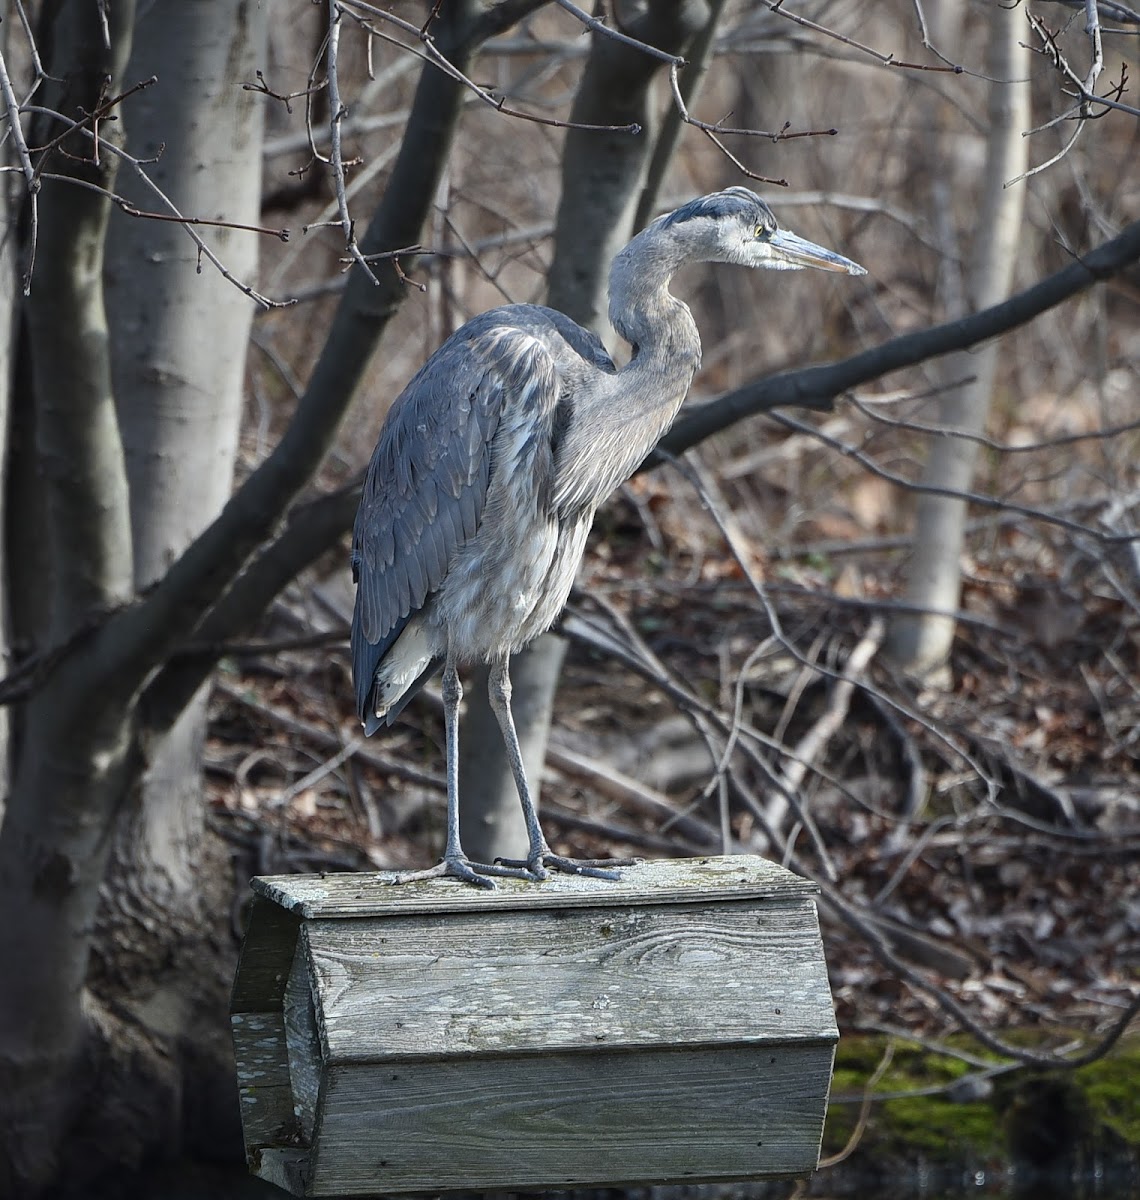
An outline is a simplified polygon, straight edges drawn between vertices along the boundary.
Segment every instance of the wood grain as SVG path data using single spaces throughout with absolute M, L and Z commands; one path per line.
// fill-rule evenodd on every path
M 300 917 L 268 899 L 255 895 L 241 951 L 231 999 L 231 1013 L 261 1011 L 280 1002 L 289 973 L 300 924 Z
M 816 1165 L 833 1050 L 831 1043 L 785 1050 L 710 1049 L 639 1054 L 561 1054 L 498 1059 L 474 1069 L 460 1062 L 424 1062 L 383 1069 L 362 1066 L 335 1069 L 330 1076 L 324 1123 L 312 1166 L 311 1195 L 356 1195 L 422 1190 L 439 1191 L 560 1187 L 788 1176 L 809 1173 Z
M 295 1138 L 297 1131 L 282 1004 L 300 926 L 299 917 L 258 896 L 253 903 L 231 998 L 231 1024 L 237 1070 L 240 1107 L 247 1155 L 251 1155 L 260 1147 L 285 1143 Z
M 330 1062 L 381 1061 L 403 1057 L 492 1055 L 539 1051 L 837 1038 L 814 904 L 807 898 L 788 902 L 755 900 L 714 905 L 555 910 L 312 922 L 306 930 L 321 1003 L 322 1036 Z
M 280 1011 L 260 1013 L 238 1013 L 232 1015 L 231 1021 L 237 1066 L 240 1109 L 247 1155 L 260 1147 L 285 1143 L 295 1138 L 297 1127 L 287 1054 L 285 1030 Z
M 314 1137 L 320 1086 L 323 1071 L 322 1048 L 315 1008 L 314 983 L 306 931 L 302 928 L 284 995 L 283 1012 L 289 1074 L 293 1093 L 293 1108 L 299 1123 L 301 1136 L 308 1142 Z
M 495 890 L 476 889 L 452 879 L 435 879 L 392 886 L 393 872 L 257 877 L 250 883 L 257 894 L 306 919 L 433 912 L 467 912 L 622 904 L 633 905 L 716 900 L 792 894 L 811 895 L 819 891 L 812 882 L 760 857 L 741 855 L 638 863 L 622 870 L 617 882 L 560 874 L 540 883 L 504 878 L 497 880 Z

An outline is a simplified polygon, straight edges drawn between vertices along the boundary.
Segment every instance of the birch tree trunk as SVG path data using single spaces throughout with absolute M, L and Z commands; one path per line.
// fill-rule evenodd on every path
M 196 248 L 181 227 L 170 223 L 119 220 L 109 231 L 105 277 L 116 401 L 129 483 L 135 588 L 147 589 L 219 513 L 231 492 L 241 412 L 247 340 L 254 309 L 250 300 L 215 272 L 198 274 Z M 207 689 L 202 687 L 167 732 L 142 739 L 131 802 L 120 816 L 96 945 L 96 986 L 176 1060 L 179 1046 L 195 1045 L 195 1063 L 208 1078 L 211 1058 L 219 1074 L 228 1069 L 229 1049 L 215 1031 L 224 1030 L 230 963 L 213 952 L 220 892 L 206 886 L 202 767 Z M 266 6 L 225 0 L 208 6 L 150 7 L 139 13 L 129 77 L 159 77 L 130 107 L 129 147 L 140 159 L 158 157 L 149 174 L 183 213 L 256 225 L 260 214 L 263 101 L 240 87 L 266 60 Z M 239 279 L 254 280 L 258 240 L 246 231 L 205 230 L 213 249 Z M 119 188 L 138 208 L 153 208 L 153 197 L 132 177 Z M 180 1098 L 200 1085 L 179 1069 L 169 1077 Z M 212 1054 L 203 1046 L 213 1030 Z
M 1001 301 L 1010 295 L 1024 209 L 1025 181 L 1005 185 L 1026 169 L 1028 141 L 1022 134 L 1030 125 L 1029 52 L 1021 42 L 1024 19 L 1020 8 L 990 7 L 990 46 L 989 125 L 980 207 L 965 288 L 967 306 L 975 311 Z M 966 502 L 949 496 L 926 494 L 919 496 L 912 553 L 907 572 L 906 600 L 927 612 L 896 617 L 888 636 L 888 649 L 895 661 L 913 676 L 937 682 L 946 669 L 955 630 L 954 617 L 960 601 L 960 563 L 966 516 Z M 982 434 L 987 421 L 998 358 L 998 344 L 991 341 L 972 353 L 957 352 L 936 366 L 942 381 L 970 378 L 970 382 L 947 387 L 939 401 L 938 424 L 964 434 Z M 979 444 L 964 437 L 942 435 L 933 441 L 922 479 L 924 485 L 958 491 L 969 489 L 973 479 Z
M 599 334 L 607 333 L 607 288 L 610 262 L 629 238 L 654 142 L 653 133 L 657 123 L 651 88 L 662 64 L 639 51 L 594 33 L 591 51 L 571 112 L 571 121 L 597 125 L 638 123 L 642 135 L 569 129 L 562 160 L 562 194 L 556 222 L 554 257 L 548 279 L 548 303 Z M 467 851 L 480 861 L 491 861 L 496 855 L 517 856 L 528 845 L 514 784 L 486 696 L 486 671 L 473 676 L 467 718 L 461 729 L 460 780 L 464 828 L 472 832 Z M 537 798 L 555 692 L 565 652 L 564 643 L 547 634 L 514 659 L 510 667 L 517 701 L 513 705 L 529 781 Z M 622 30 L 669 53 L 679 54 L 710 18 L 705 0 L 654 0 Z

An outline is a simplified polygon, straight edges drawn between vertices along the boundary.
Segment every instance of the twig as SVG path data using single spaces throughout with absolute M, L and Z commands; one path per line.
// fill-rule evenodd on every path
M 28 187 L 29 194 L 35 194 L 39 187 L 35 170 L 23 132 L 21 121 L 21 106 L 14 92 L 1 47 L 0 48 L 0 89 L 6 109 L 18 159 Z
M 939 66 L 928 64 L 918 64 L 896 59 L 893 53 L 885 54 L 834 30 L 786 10 L 783 6 L 785 0 L 768 0 L 767 7 L 775 14 L 790 20 L 796 24 L 832 39 L 872 57 L 882 65 L 901 69 L 918 71 L 957 74 L 963 73 L 963 68 L 955 64 Z
M 33 29 L 22 0 L 15 0 L 15 7 L 23 29 L 34 76 L 34 82 L 28 97 L 34 94 L 44 79 L 52 78 L 46 71 L 39 54 L 38 47 Z
M 665 452 L 659 447 L 657 451 L 689 480 L 724 538 L 750 586 L 760 600 L 774 634 L 789 653 L 801 664 L 807 663 L 803 654 L 784 632 L 777 612 L 766 587 L 756 576 L 744 547 L 740 546 L 731 526 L 725 523 L 717 505 L 697 472 L 688 463 Z M 958 760 L 966 764 L 986 786 L 991 801 L 998 791 L 996 783 L 969 752 L 912 706 L 867 683 L 868 694 L 879 697 L 897 711 L 920 724 Z M 808 664 L 821 673 L 837 680 L 841 678 L 839 673 L 817 664 Z M 810 833 L 814 826 L 796 802 L 793 806 Z M 790 799 L 795 793 L 784 792 Z
M 558 631 L 592 650 L 607 654 L 659 690 L 691 719 L 699 718 L 726 737 L 730 725 L 721 713 L 680 682 L 662 666 L 655 669 L 652 663 L 615 638 L 609 630 L 601 630 L 587 617 L 572 607 L 560 620 Z M 781 787 L 779 775 L 756 749 L 758 744 L 778 753 L 791 754 L 788 750 L 760 731 L 744 723 L 739 723 L 739 750 L 749 764 L 773 787 Z M 814 765 L 812 773 L 855 805 L 861 800 L 837 778 Z M 792 794 L 787 799 L 799 816 L 798 798 Z M 753 811 L 759 821 L 766 821 L 758 803 Z M 782 850 L 785 843 L 781 835 L 772 838 Z M 714 762 L 720 758 L 714 747 L 709 746 Z M 830 862 L 825 846 L 820 848 L 825 862 Z
M 677 839 L 671 839 L 650 833 L 634 827 L 582 816 L 549 802 L 544 795 L 542 815 L 544 825 L 548 822 L 573 830 L 584 832 L 594 837 L 601 837 L 620 844 L 630 845 L 658 853 L 676 856 L 698 856 L 707 853 L 707 848 Z
M 25 297 L 30 295 L 32 277 L 34 270 L 38 236 L 38 200 L 39 182 L 24 135 L 21 120 L 21 107 L 14 92 L 0 46 L 0 88 L 20 166 L 26 182 L 29 199 L 29 226 L 27 255 L 22 275 L 22 292 Z
M 851 928 L 864 940 L 879 961 L 900 979 L 919 991 L 930 996 L 965 1029 L 987 1048 L 1009 1059 L 1030 1065 L 1074 1069 L 1087 1065 L 1106 1054 L 1125 1032 L 1133 1019 L 1140 1011 L 1140 995 L 1136 996 L 1112 1025 L 1108 1033 L 1082 1054 L 1070 1057 L 1055 1053 L 1039 1053 L 1012 1044 L 990 1031 L 973 1018 L 961 1002 L 944 987 L 926 978 L 891 950 L 884 935 L 831 884 L 817 880 L 821 889 L 821 899 Z
M 231 682 L 221 675 L 214 679 L 214 690 L 233 702 L 244 706 L 272 724 L 295 736 L 302 737 L 335 754 L 346 744 L 338 735 L 311 723 L 303 721 L 275 706 L 265 703 L 245 688 Z M 431 788 L 440 792 L 445 791 L 445 780 L 441 774 L 422 770 L 381 754 L 365 745 L 352 751 L 360 761 L 390 776 Z
M 1010 500 L 961 489 L 927 484 L 908 479 L 882 467 L 863 451 L 808 424 L 779 412 L 771 412 L 769 418 L 785 427 L 816 438 L 822 443 L 856 463 L 874 475 L 915 494 L 945 496 L 983 507 L 1015 513 L 1027 519 L 1053 525 L 1073 533 L 1085 535 L 1105 543 L 1126 544 L 1140 540 L 1140 533 L 1108 533 L 1032 506 L 1020 505 Z
M 200 226 L 232 229 L 274 237 L 283 242 L 289 242 L 290 230 L 286 228 L 275 229 L 217 219 L 211 219 L 159 213 L 140 209 L 125 199 L 109 191 L 105 193 L 115 202 L 118 208 L 128 216 L 162 222 L 168 222 L 188 226 Z M 51 176 L 62 180 L 66 178 L 61 176 Z
M 143 184 L 169 209 L 177 223 L 181 224 L 198 249 L 200 256 L 205 257 L 225 279 L 265 309 L 289 307 L 296 303 L 292 299 L 284 301 L 272 300 L 236 278 L 193 227 L 196 219 L 187 219 L 173 202 L 145 171 L 143 162 L 111 142 L 103 142 L 102 145 L 132 169 Z M 27 110 L 41 113 L 68 126 L 67 132 L 77 131 L 90 139 L 94 136 L 84 121 L 72 121 L 56 111 L 38 106 L 28 106 Z M 122 198 L 92 183 L 67 176 L 66 182 L 107 194 L 118 204 Z M 275 236 L 281 236 L 281 231 L 269 231 Z
M 341 100 L 338 72 L 338 56 L 342 9 L 337 0 L 330 0 L 329 13 L 329 28 L 326 40 L 326 63 L 330 110 L 330 159 L 338 208 L 347 254 L 362 267 L 374 285 L 379 286 L 380 280 L 361 252 L 357 243 L 354 223 L 349 212 L 345 186 L 345 166 L 343 158 L 341 138 L 341 123 L 348 112 Z
M 112 111 L 129 97 L 157 83 L 157 76 L 152 75 L 113 97 L 101 96 L 99 102 L 91 113 L 85 113 L 80 121 L 73 121 L 62 114 L 39 106 L 25 106 L 25 111 L 42 113 L 65 123 L 66 128 L 49 142 L 38 150 L 39 159 L 37 173 L 44 170 L 53 152 L 74 132 L 82 132 L 92 139 L 93 145 L 92 161 L 98 166 L 100 144 L 98 126 L 99 121 L 115 119 Z
M 849 392 L 844 399 L 870 420 L 887 427 L 942 437 L 950 437 L 975 443 L 1001 454 L 1015 454 L 1059 448 L 1089 441 L 1111 440 L 1123 434 L 1140 429 L 1140 418 L 1114 426 L 1023 443 L 1013 443 L 992 438 L 986 435 L 965 431 L 955 427 L 888 417 L 875 410 L 882 401 L 878 396 L 864 400 Z M 918 398 L 912 393 L 908 393 L 904 399 Z
M 301 90 L 286 94 L 278 93 L 269 87 L 262 71 L 258 68 L 255 72 L 257 83 L 245 83 L 241 85 L 243 91 L 255 92 L 279 101 L 283 104 L 288 114 L 292 116 L 291 100 L 299 98 L 308 98 L 316 92 L 324 90 L 325 84 L 312 84 Z
M 801 786 L 809 764 L 813 763 L 829 740 L 834 736 L 846 718 L 856 683 L 880 647 L 885 633 L 885 623 L 881 617 L 874 617 L 870 623 L 866 632 L 851 652 L 841 673 L 837 678 L 826 708 L 819 718 L 795 746 L 795 757 L 783 771 L 783 781 L 788 791 L 796 792 Z M 781 820 L 770 812 L 769 819 L 772 824 L 782 824 Z
M 884 1076 L 894 1057 L 895 1043 L 894 1038 L 888 1038 L 882 1055 L 879 1062 L 864 1086 L 859 1111 L 855 1125 L 844 1147 L 835 1154 L 820 1160 L 819 1169 L 825 1169 L 833 1167 L 846 1160 L 856 1149 L 865 1131 L 875 1099 L 874 1089 Z
M 423 53 L 384 33 L 352 13 L 348 13 L 370 36 L 380 38 L 437 66 L 470 91 L 480 100 L 504 115 L 553 128 L 575 129 L 594 132 L 624 132 L 633 135 L 641 134 L 641 127 L 636 123 L 618 126 L 571 122 L 530 113 L 508 106 L 504 97 L 497 97 L 473 81 L 438 50 L 431 38 L 421 29 L 389 12 L 379 9 L 363 0 L 343 0 L 344 6 L 362 9 L 420 39 L 424 46 Z
M 685 65 L 685 58 L 668 53 L 647 43 L 639 41 L 607 25 L 601 20 L 589 14 L 569 0 L 554 0 L 558 5 L 573 16 L 591 31 L 610 38 L 671 66 L 678 67 Z
M 284 808 L 297 796 L 338 769 L 361 749 L 365 741 L 363 735 L 358 735 L 345 744 L 338 752 L 286 788 L 270 801 L 269 808 Z
M 703 131 L 718 135 L 730 135 L 762 138 L 775 143 L 809 137 L 836 136 L 839 132 L 837 128 L 832 127 L 825 129 L 796 131 L 790 132 L 790 121 L 777 131 L 743 127 L 728 127 L 722 122 L 710 123 L 697 119 L 689 113 L 680 84 L 678 66 L 674 65 L 670 70 L 670 82 L 675 106 L 678 110 L 683 121 Z
M 589 780 L 593 787 L 625 806 L 631 807 L 657 821 L 664 821 L 690 841 L 705 849 L 719 844 L 720 838 L 718 832 L 702 821 L 678 812 L 676 806 L 663 796 L 598 760 L 581 755 L 567 748 L 551 743 L 547 749 L 547 763 L 565 774 Z
M 1028 131 L 1026 137 L 1062 120 L 1072 119 L 1077 122 L 1074 130 L 1061 149 L 1045 161 L 1020 174 L 1006 183 L 1006 187 L 1044 171 L 1057 163 L 1071 151 L 1089 121 L 1103 114 L 1093 111 L 1097 105 L 1103 106 L 1103 111 L 1118 108 L 1140 117 L 1140 110 L 1119 102 L 1125 86 L 1123 67 L 1116 98 L 1098 96 L 1094 91 L 1105 66 L 1097 0 L 1084 0 L 1085 30 L 1090 46 L 1090 66 L 1083 78 L 1074 70 L 1060 46 L 1057 33 L 1051 30 L 1027 6 L 1026 18 L 1042 44 L 1039 52 L 1047 56 L 1055 67 L 1071 84 L 1077 97 L 1077 106 L 1037 129 Z

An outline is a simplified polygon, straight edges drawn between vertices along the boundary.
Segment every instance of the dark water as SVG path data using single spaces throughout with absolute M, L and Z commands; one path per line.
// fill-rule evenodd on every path
M 880 1174 L 839 1168 L 821 1172 L 801 1183 L 761 1181 L 750 1184 L 719 1184 L 618 1189 L 582 1189 L 574 1191 L 538 1193 L 547 1200 L 857 1200 L 1071 1200 L 1140 1200 L 1140 1163 L 1093 1164 L 1089 1169 L 1040 1172 L 982 1170 L 954 1173 L 930 1170 L 919 1164 L 912 1169 Z M 83 1200 L 284 1200 L 287 1194 L 237 1169 L 181 1164 L 123 1179 Z M 522 1200 L 524 1193 L 468 1194 L 452 1198 L 458 1200 Z
M 924 1169 L 921 1165 L 903 1177 L 868 1177 L 861 1172 L 829 1177 L 827 1173 L 820 1173 L 800 1189 L 784 1193 L 788 1200 L 797 1195 L 806 1200 L 848 1200 L 857 1196 L 862 1200 L 1007 1200 L 1140 1200 L 1140 1164 L 1126 1163 L 1094 1164 L 1087 1169 L 1038 1171 L 1012 1169 L 1003 1171 L 980 1169 L 971 1172 L 951 1173 Z

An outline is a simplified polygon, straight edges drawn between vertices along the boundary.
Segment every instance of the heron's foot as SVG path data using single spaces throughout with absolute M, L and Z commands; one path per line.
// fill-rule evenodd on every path
M 547 848 L 543 848 L 522 860 L 496 859 L 496 864 L 513 869 L 523 867 L 531 878 L 541 880 L 548 878 L 551 871 L 613 881 L 618 881 L 621 877 L 616 868 L 634 865 L 641 860 L 634 858 L 604 859 L 573 859 L 555 854 Z
M 527 868 L 497 862 L 492 864 L 473 863 L 465 854 L 446 856 L 433 867 L 410 872 L 402 872 L 393 877 L 390 882 L 395 885 L 430 879 L 449 877 L 474 886 L 493 890 L 496 885 L 489 876 L 511 877 L 531 880 L 535 877 Z

